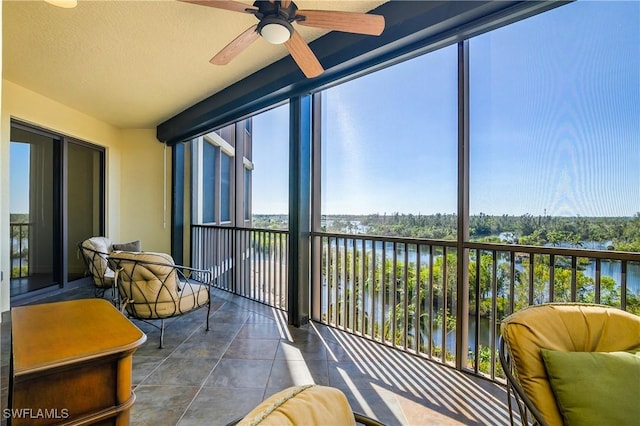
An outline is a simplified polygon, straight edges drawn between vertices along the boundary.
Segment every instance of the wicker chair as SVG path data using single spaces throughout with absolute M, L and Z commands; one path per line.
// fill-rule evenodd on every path
M 210 291 L 211 272 L 206 270 L 199 270 L 175 264 L 171 256 L 163 253 L 139 252 L 113 252 L 109 257 L 109 262 L 115 273 L 117 285 L 121 300 L 121 311 L 127 313 L 129 317 L 145 321 L 160 329 L 160 348 L 164 347 L 164 339 L 165 319 L 186 314 L 207 306 L 206 330 L 209 330 L 209 320 L 211 296 Z M 160 326 L 156 325 L 152 320 L 160 320 Z
M 620 352 L 640 350 L 640 317 L 613 307 L 601 305 L 577 303 L 549 303 L 527 307 L 509 316 L 502 321 L 499 343 L 499 358 L 507 379 L 507 396 L 511 424 L 514 424 L 512 396 L 513 391 L 522 425 L 545 425 L 554 426 L 563 425 L 566 413 L 562 412 L 557 402 L 551 380 L 548 374 L 543 352 L 577 353 Z M 591 374 L 587 370 L 583 374 Z

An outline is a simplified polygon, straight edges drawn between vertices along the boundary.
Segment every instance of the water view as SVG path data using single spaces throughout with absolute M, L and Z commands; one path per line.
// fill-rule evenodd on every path
M 322 230 L 315 236 L 321 241 L 321 310 L 324 321 L 393 345 L 448 360 L 456 353 L 457 265 L 459 261 L 456 244 L 457 217 L 453 215 L 395 215 L 325 215 L 322 220 Z M 639 216 L 608 218 L 582 218 L 478 215 L 470 217 L 470 240 L 465 244 L 468 254 L 469 313 L 467 318 L 469 365 L 482 364 L 481 370 L 486 371 L 495 360 L 489 348 L 495 348 L 499 324 L 502 318 L 531 304 L 553 301 L 573 301 L 609 304 L 640 314 L 640 261 L 635 254 L 640 240 Z M 255 215 L 254 226 L 286 228 L 286 215 Z

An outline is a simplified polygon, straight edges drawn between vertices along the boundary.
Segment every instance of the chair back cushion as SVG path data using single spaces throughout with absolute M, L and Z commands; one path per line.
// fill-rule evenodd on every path
M 165 318 L 175 315 L 178 311 L 179 302 L 178 287 L 178 276 L 173 259 L 169 254 L 148 252 L 116 252 L 109 257 L 113 266 L 119 268 L 118 279 L 118 289 L 123 299 L 128 301 L 126 308 L 131 315 L 140 318 Z
M 92 275 L 96 286 L 111 286 L 114 274 L 112 270 L 108 266 L 107 257 L 112 251 L 113 244 L 110 239 L 100 236 L 92 237 L 82 242 L 81 247 L 82 255 L 86 258 L 89 271 Z
M 562 425 L 563 423 L 547 374 L 540 349 L 570 352 L 605 352 L 624 351 L 640 346 L 640 317 L 616 308 L 591 304 L 567 303 L 550 303 L 531 306 L 515 313 L 503 320 L 501 326 L 501 333 L 506 343 L 518 379 L 522 387 L 549 425 Z
M 347 399 L 343 392 L 335 388 L 313 385 L 290 387 L 269 397 L 243 418 L 237 425 L 247 426 L 324 425 L 355 425 L 355 419 Z
M 115 251 L 121 251 L 142 252 L 141 243 L 140 239 L 135 241 L 133 241 L 125 243 L 114 243 L 112 247 L 114 252 Z

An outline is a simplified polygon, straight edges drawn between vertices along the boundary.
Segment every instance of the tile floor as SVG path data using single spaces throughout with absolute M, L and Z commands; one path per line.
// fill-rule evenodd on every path
M 158 349 L 159 331 L 150 325 L 133 320 L 148 335 L 147 341 L 134 355 L 133 380 L 137 400 L 131 412 L 131 425 L 223 425 L 241 416 L 267 397 L 291 385 L 313 383 L 337 387 L 345 392 L 354 410 L 375 418 L 388 425 L 508 425 L 505 390 L 501 386 L 454 370 L 315 323 L 299 328 L 287 326 L 284 314 L 258 303 L 214 289 L 210 319 L 211 329 L 205 333 L 204 324 L 207 310 L 201 310 L 169 321 L 165 333 L 165 348 Z M 2 409 L 6 408 L 9 367 L 10 329 L 9 315 L 4 314 L 1 330 L 1 365 Z M 37 303 L 93 297 L 93 289 L 86 287 L 68 291 Z

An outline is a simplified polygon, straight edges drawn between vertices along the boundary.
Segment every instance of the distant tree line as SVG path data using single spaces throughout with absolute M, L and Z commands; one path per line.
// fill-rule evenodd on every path
M 586 241 L 604 244 L 608 250 L 640 252 L 640 212 L 631 217 L 565 217 L 545 215 L 536 216 L 529 214 L 519 215 L 504 215 L 498 216 L 481 213 L 470 217 L 469 224 L 470 240 L 482 242 L 501 242 L 505 243 L 542 246 L 549 244 L 553 246 L 566 245 L 574 247 L 582 247 Z M 418 215 L 394 213 L 356 216 L 326 216 L 326 222 L 330 224 L 324 227 L 326 232 L 353 232 L 355 222 L 360 224 L 359 229 L 365 228 L 367 234 L 374 235 L 434 239 L 455 240 L 457 233 L 457 214 Z

